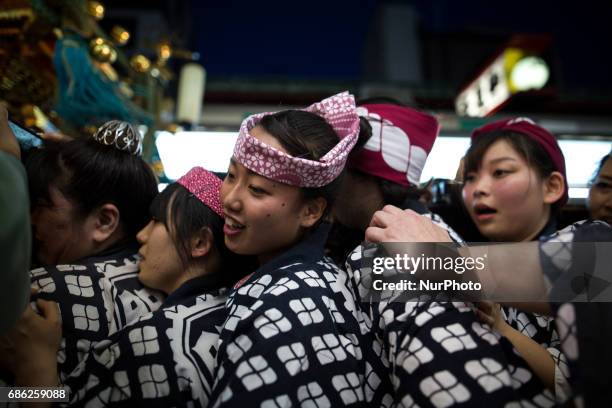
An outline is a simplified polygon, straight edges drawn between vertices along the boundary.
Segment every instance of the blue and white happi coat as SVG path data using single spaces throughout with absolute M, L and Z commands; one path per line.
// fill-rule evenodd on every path
M 138 279 L 138 265 L 139 257 L 133 249 L 121 249 L 107 254 L 86 259 L 74 264 L 52 266 L 34 269 L 30 272 L 32 287 L 39 290 L 38 297 L 57 302 L 61 313 L 62 325 L 62 339 L 58 356 L 58 372 L 62 381 L 74 369 L 96 343 L 105 339 L 110 335 L 146 314 L 159 308 L 162 303 L 162 295 L 143 286 Z
M 509 403 L 529 404 L 533 392 L 525 390 L 533 388 L 524 384 L 533 378 L 526 362 L 520 356 L 508 357 L 508 350 L 512 350 L 512 344 L 506 339 L 501 337 L 487 325 L 478 320 L 470 303 L 456 302 L 443 292 L 433 296 L 424 296 L 418 299 L 402 300 L 403 292 L 384 298 L 374 298 L 371 290 L 372 268 L 366 266 L 361 245 L 348 255 L 346 268 L 363 303 L 363 308 L 367 313 L 370 327 L 389 367 L 388 373 L 393 387 L 393 399 L 396 406 L 406 407 L 427 406 L 447 407 L 452 406 L 504 406 Z M 431 219 L 434 223 L 448 231 L 451 239 L 457 243 L 462 243 L 462 239 L 435 214 L 421 214 Z M 542 385 L 536 380 L 535 389 L 542 392 Z
M 565 398 L 572 401 L 575 406 L 610 406 L 612 396 L 609 371 L 612 358 L 608 345 L 611 331 L 610 318 L 612 311 L 607 301 L 574 301 L 566 299 L 568 285 L 573 286 L 575 277 L 595 276 L 608 288 L 611 275 L 609 267 L 603 276 L 592 275 L 597 259 L 595 252 L 588 253 L 595 243 L 612 242 L 612 227 L 603 221 L 583 220 L 572 224 L 561 230 L 539 238 L 543 271 L 551 287 L 551 303 L 555 316 L 557 347 L 561 350 L 565 368 L 563 372 L 569 385 L 562 383 Z M 591 293 L 595 298 L 601 294 L 596 291 Z M 560 387 L 556 372 L 556 386 Z M 577 245 L 587 245 L 577 249 Z
M 225 318 L 225 305 L 228 290 L 222 287 L 220 275 L 205 275 L 188 281 L 168 296 L 160 309 L 142 316 L 135 322 L 126 326 L 95 346 L 64 382 L 70 393 L 70 405 L 93 407 L 114 406 L 185 407 L 208 406 L 213 385 L 219 332 Z
M 346 273 L 323 256 L 323 247 L 329 228 L 324 224 L 293 248 L 264 265 L 237 284 L 231 292 L 227 304 L 228 317 L 221 330 L 216 384 L 213 393 L 214 407 L 284 407 L 379 406 L 392 404 L 391 390 L 381 349 L 374 341 L 363 320 L 364 316 Z
M 517 379 L 525 384 L 524 391 L 528 390 L 530 402 L 539 407 L 547 407 L 563 403 L 572 397 L 572 391 L 570 385 L 570 378 L 571 372 L 566 354 L 563 351 L 562 342 L 557 330 L 557 324 L 559 320 L 552 316 L 545 316 L 534 313 L 525 312 L 513 307 L 502 307 L 503 314 L 506 321 L 513 328 L 541 345 L 550 355 L 554 362 L 554 392 L 545 389 L 533 372 L 525 372 L 517 373 Z M 545 274 L 549 274 L 559 265 L 568 265 L 567 260 L 571 258 L 571 246 L 577 230 L 580 229 L 582 234 L 588 234 L 594 224 L 602 224 L 598 222 L 587 222 L 583 220 L 572 224 L 556 232 L 555 222 L 549 222 L 539 236 L 541 265 Z M 513 350 L 508 353 L 510 359 L 515 358 Z

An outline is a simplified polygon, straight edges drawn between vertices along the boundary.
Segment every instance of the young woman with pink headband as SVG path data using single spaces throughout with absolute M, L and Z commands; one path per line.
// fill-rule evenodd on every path
M 363 323 L 364 316 L 346 273 L 324 257 L 324 246 L 329 228 L 325 218 L 333 204 L 348 155 L 358 138 L 360 123 L 352 95 L 343 92 L 304 109 L 255 115 L 244 120 L 221 192 L 226 218 L 224 231 L 227 248 L 239 254 L 257 256 L 260 266 L 256 271 L 235 285 L 227 303 L 228 317 L 221 332 L 216 386 L 214 392 L 215 406 L 303 406 L 386 405 L 392 401 L 388 377 L 381 364 L 381 357 Z

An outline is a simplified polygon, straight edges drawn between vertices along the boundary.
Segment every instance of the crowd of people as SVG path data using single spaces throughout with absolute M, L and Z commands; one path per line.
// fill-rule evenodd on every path
M 0 238 L 5 267 L 0 275 L 0 381 L 10 387 L 67 387 L 70 405 L 98 406 L 121 405 L 230 407 L 433 406 L 609 406 L 612 402 L 609 343 L 612 339 L 611 303 L 561 301 L 553 295 L 568 274 L 592 277 L 594 265 L 583 263 L 578 244 L 612 242 L 612 161 L 609 154 L 602 158 L 590 186 L 588 206 L 592 218 L 566 226 L 557 226 L 557 216 L 569 198 L 565 160 L 554 135 L 528 118 L 515 118 L 492 122 L 474 131 L 462 168 L 462 213 L 491 244 L 474 247 L 427 206 L 427 191 L 419 186 L 420 175 L 441 127 L 435 117 L 385 97 L 357 101 L 346 91 L 302 109 L 256 114 L 244 119 L 224 180 L 198 166 L 160 192 L 151 169 L 141 158 L 140 133 L 128 122 L 108 121 L 89 139 L 47 141 L 20 163 L 20 148 L 8 125 L 7 110 L 0 105 Z M 487 250 L 491 259 L 484 282 L 496 279 L 498 289 L 513 294 L 540 289 L 538 297 L 524 302 L 503 301 L 491 292 L 473 300 L 443 289 L 410 299 L 398 293 L 382 298 L 371 291 L 372 270 L 363 241 L 370 244 L 401 243 L 452 243 L 456 253 Z M 563 250 L 549 251 L 549 243 L 563 243 Z M 504 254 L 496 264 L 494 253 Z

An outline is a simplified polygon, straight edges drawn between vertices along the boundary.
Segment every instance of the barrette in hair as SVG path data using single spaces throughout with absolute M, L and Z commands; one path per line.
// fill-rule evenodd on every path
M 100 143 L 108 146 L 112 146 L 119 150 L 128 152 L 128 153 L 139 157 L 142 153 L 142 139 L 138 130 L 128 122 L 116 120 L 111 120 L 100 126 L 93 136 L 94 139 Z

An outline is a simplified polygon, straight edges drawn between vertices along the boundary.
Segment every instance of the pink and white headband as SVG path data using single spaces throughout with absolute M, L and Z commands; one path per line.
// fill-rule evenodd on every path
M 221 179 L 214 174 L 201 167 L 194 167 L 176 182 L 184 187 L 201 201 L 201 202 L 223 218 L 225 217 L 222 203 L 220 197 L 220 191 L 222 183 Z
M 249 133 L 261 120 L 265 116 L 275 113 L 271 112 L 256 114 L 247 118 L 242 122 L 238 138 L 233 151 L 234 159 L 253 172 L 278 182 L 300 187 L 321 187 L 330 183 L 340 175 L 346 163 L 349 153 L 356 143 L 359 135 L 359 117 L 356 110 L 354 97 L 346 91 L 323 100 L 302 110 L 321 116 L 330 124 L 340 139 L 339 143 L 318 161 L 291 156 L 258 140 Z

